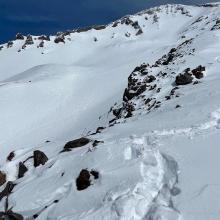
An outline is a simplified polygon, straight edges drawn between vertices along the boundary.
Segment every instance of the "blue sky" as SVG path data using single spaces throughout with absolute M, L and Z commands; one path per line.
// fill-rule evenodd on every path
M 117 19 L 127 14 L 131 14 L 143 9 L 153 6 L 169 3 L 194 4 L 201 4 L 207 2 L 212 2 L 214 1 L 192 0 L 175 0 L 171 1 L 167 0 L 58 0 L 6 0 L 0 0 L 0 42 L 4 42 L 14 38 L 15 34 L 19 32 L 26 34 L 50 34 L 55 33 L 58 31 L 84 26 L 88 26 L 94 24 L 104 24 Z

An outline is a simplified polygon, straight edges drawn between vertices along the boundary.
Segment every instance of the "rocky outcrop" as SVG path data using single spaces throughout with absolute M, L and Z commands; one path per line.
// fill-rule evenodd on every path
M 16 36 L 16 40 L 24 40 L 24 36 L 20 33 L 17 33 Z
M 215 24 L 211 29 L 211 31 L 218 30 L 220 29 L 220 19 L 217 19 Z
M 27 37 L 25 43 L 26 45 L 30 45 L 34 44 L 34 43 L 33 39 L 31 35 L 27 35 Z
M 93 29 L 98 30 L 102 30 L 106 28 L 106 26 L 104 25 L 92 25 L 94 26 L 90 26 L 76 29 L 75 32 L 79 33 L 86 32 Z
M 164 55 L 159 59 L 157 60 L 153 66 L 153 67 L 157 67 L 163 65 L 167 66 L 168 65 L 176 62 L 174 61 L 178 59 L 179 58 L 181 58 L 185 55 L 193 55 L 193 54 L 195 50 L 196 49 L 192 49 L 188 46 L 191 44 L 192 44 L 193 38 L 186 40 L 180 44 L 175 48 L 172 48 L 168 53 Z
M 34 44 L 33 37 L 31 35 L 27 35 L 27 37 L 23 46 L 22 45 L 22 49 L 25 49 L 27 45 L 31 45 Z
M 60 36 L 56 36 L 56 39 L 55 37 L 54 42 L 58 44 L 59 43 L 65 43 L 65 37 L 62 35 L 58 35 Z
M 46 35 L 42 35 L 38 37 L 38 40 L 45 41 L 50 41 L 50 36 Z
M 133 116 L 136 109 L 135 104 L 135 100 L 143 99 L 143 102 L 147 101 L 144 98 L 147 91 L 154 91 L 158 93 L 160 92 L 161 88 L 157 88 L 157 84 L 154 82 L 157 80 L 156 76 L 149 74 L 151 71 L 152 67 L 148 64 L 143 63 L 142 65 L 136 67 L 133 71 L 128 78 L 128 84 L 127 88 L 125 88 L 123 96 L 123 101 L 122 106 L 118 107 L 113 107 L 111 110 L 113 114 L 115 117 L 115 119 L 113 119 L 109 122 L 110 124 L 115 123 L 115 120 L 122 118 L 129 118 Z M 159 103 L 155 103 L 155 107 L 160 107 Z M 151 102 L 149 101 L 148 105 Z

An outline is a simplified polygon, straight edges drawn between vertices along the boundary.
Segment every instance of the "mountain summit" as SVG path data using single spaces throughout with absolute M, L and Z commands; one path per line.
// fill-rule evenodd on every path
M 41 220 L 156 220 L 160 219 L 167 220 L 220 220 L 218 205 L 220 201 L 219 190 L 220 177 L 217 170 L 220 165 L 219 139 L 220 135 L 220 53 L 220 2 L 198 6 L 166 5 L 145 10 L 134 15 L 128 15 L 107 25 L 99 25 L 60 32 L 53 36 L 37 36 L 17 34 L 14 40 L 0 46 L 0 215 L 0 219 L 30 220 L 34 219 Z

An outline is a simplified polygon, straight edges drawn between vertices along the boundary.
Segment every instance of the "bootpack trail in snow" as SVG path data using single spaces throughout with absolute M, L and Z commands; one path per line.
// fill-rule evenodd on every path
M 220 177 L 216 169 L 219 167 L 220 107 L 220 60 L 220 2 L 196 6 L 170 4 L 144 10 L 134 15 L 128 15 L 107 25 L 99 25 L 60 32 L 53 36 L 38 36 L 17 34 L 14 39 L 0 46 L 0 187 L 0 219 L 31 220 L 89 220 L 93 219 L 108 220 L 219 220 L 220 216 L 218 205 L 220 201 L 219 189 Z

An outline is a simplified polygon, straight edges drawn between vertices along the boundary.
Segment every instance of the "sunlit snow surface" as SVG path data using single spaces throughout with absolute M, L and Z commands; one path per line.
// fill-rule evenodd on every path
M 119 24 L 114 28 L 111 24 L 102 30 L 92 30 L 81 33 L 72 33 L 64 43 L 54 44 L 54 37 L 41 48 L 37 48 L 40 40 L 34 40 L 34 44 L 19 52 L 24 41 L 15 40 L 12 48 L 3 48 L 0 53 L 0 170 L 6 172 L 8 181 L 13 181 L 17 184 L 9 198 L 9 205 L 16 212 L 31 220 L 34 214 L 39 214 L 38 220 L 112 220 L 116 219 L 125 220 L 220 220 L 219 206 L 220 200 L 220 176 L 217 171 L 220 164 L 220 86 L 220 30 L 211 30 L 220 16 L 220 6 L 206 7 L 170 5 L 154 9 L 152 13 L 144 11 L 129 18 L 138 22 L 144 33 L 136 37 L 136 31 L 131 25 Z M 160 101 L 173 86 L 175 76 L 188 67 L 194 68 L 201 64 L 206 67 L 205 75 L 200 84 L 180 86 L 180 97 L 163 103 L 160 108 L 148 113 L 142 109 L 132 118 L 119 121 L 120 123 L 108 128 L 108 122 L 112 117 L 108 110 L 116 103 L 121 103 L 124 90 L 127 85 L 127 79 L 134 68 L 144 62 L 152 64 L 174 47 L 193 37 L 190 49 L 195 49 L 194 54 L 177 59 L 174 64 L 159 67 L 155 71 L 174 72 L 174 75 L 158 82 L 162 90 L 157 96 Z M 67 141 L 87 135 L 89 131 L 94 132 L 98 126 L 107 126 L 103 133 L 90 136 L 92 140 L 105 141 L 94 148 L 90 144 L 70 152 L 59 153 Z M 34 169 L 31 159 L 28 163 L 28 171 L 22 179 L 17 180 L 18 163 L 31 156 L 34 150 L 42 150 L 50 160 L 43 166 Z M 75 181 L 81 169 L 97 169 L 100 173 L 100 178 L 84 191 L 77 191 Z M 6 162 L 6 157 L 11 151 L 15 151 L 16 157 L 10 162 Z M 5 198 L 0 203 L 0 211 L 4 210 Z M 155 13 L 160 18 L 154 22 Z M 127 32 L 131 33 L 130 37 L 124 36 Z M 176 110 L 175 105 L 182 105 Z M 98 41 L 94 42 L 94 36 Z

